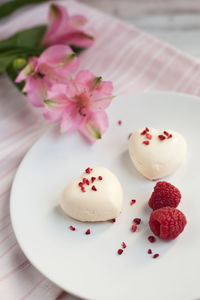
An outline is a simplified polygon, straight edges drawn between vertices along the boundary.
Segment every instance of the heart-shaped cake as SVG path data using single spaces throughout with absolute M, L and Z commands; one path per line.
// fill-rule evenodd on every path
M 131 136 L 129 142 L 129 153 L 133 163 L 137 170 L 147 178 L 151 180 L 159 179 L 168 175 L 174 172 L 185 158 L 187 147 L 185 140 L 182 135 L 177 132 L 169 130 L 170 131 L 160 131 L 156 129 L 152 128 L 143 128 L 135 131 Z
M 75 219 L 85 222 L 89 222 L 104 221 L 112 219 L 118 217 L 121 211 L 122 207 L 123 194 L 121 185 L 119 181 L 115 175 L 109 170 L 103 167 L 98 167 L 94 168 L 87 168 L 80 178 L 73 181 L 67 185 L 63 193 L 60 205 L 66 214 Z

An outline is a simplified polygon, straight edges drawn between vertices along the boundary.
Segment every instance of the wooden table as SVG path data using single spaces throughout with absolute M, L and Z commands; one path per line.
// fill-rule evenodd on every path
M 144 30 L 157 37 L 173 45 L 183 51 L 200 59 L 200 0 L 79 0 L 80 2 L 88 4 L 97 8 L 105 12 L 113 15 Z

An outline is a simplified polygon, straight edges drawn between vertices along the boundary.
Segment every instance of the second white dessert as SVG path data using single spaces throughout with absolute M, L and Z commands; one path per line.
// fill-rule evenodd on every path
M 133 163 L 137 170 L 147 178 L 151 180 L 159 179 L 168 175 L 174 172 L 179 166 L 185 157 L 186 153 L 187 147 L 185 140 L 182 135 L 177 132 L 171 130 L 167 131 L 160 131 L 156 129 L 152 128 L 142 128 L 135 131 L 132 135 L 129 141 L 129 153 Z

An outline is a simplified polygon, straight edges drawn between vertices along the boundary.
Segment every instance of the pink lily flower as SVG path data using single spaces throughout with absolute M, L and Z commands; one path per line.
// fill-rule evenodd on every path
M 28 100 L 35 106 L 39 107 L 44 105 L 43 101 L 46 99 L 48 89 L 52 86 L 52 84 L 57 82 L 64 83 L 70 78 L 71 74 L 75 72 L 79 66 L 79 60 L 74 53 L 70 47 L 65 45 L 56 45 L 48 48 L 41 54 L 39 58 L 33 58 L 29 60 L 29 62 L 24 69 L 20 72 L 15 81 L 20 82 L 25 80 L 25 85 L 22 91 L 27 93 Z
M 102 77 L 96 77 L 94 74 L 87 70 L 82 70 L 76 75 L 75 79 L 71 79 L 65 84 L 54 84 L 47 94 L 47 99 L 43 102 L 45 103 L 44 112 L 44 117 L 53 122 L 61 120 L 60 127 L 61 132 L 66 132 L 78 129 L 89 141 L 93 142 L 97 139 L 101 138 L 102 134 L 104 134 L 108 127 L 108 118 L 105 112 L 105 110 L 110 104 L 113 97 L 112 95 L 113 87 L 112 82 L 108 81 L 102 81 Z
M 48 27 L 42 41 L 42 45 L 48 46 L 56 44 L 65 44 L 82 48 L 90 47 L 93 43 L 93 37 L 84 31 L 82 28 L 88 20 L 84 16 L 80 15 L 74 15 L 70 16 L 66 8 L 60 5 L 56 4 L 51 4 L 49 9 L 48 22 Z

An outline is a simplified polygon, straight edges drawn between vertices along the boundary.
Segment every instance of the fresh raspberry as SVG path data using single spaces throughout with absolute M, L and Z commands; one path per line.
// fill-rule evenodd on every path
M 182 212 L 175 208 L 169 207 L 165 207 L 154 211 L 151 213 L 149 223 L 150 228 L 154 234 L 164 240 L 170 240 L 174 239 L 183 231 L 186 224 L 187 223 L 185 215 Z
M 176 187 L 169 183 L 164 181 L 159 181 L 161 182 L 157 182 L 156 187 L 155 185 L 154 190 L 149 200 L 149 206 L 154 210 L 164 207 L 170 206 L 171 207 L 177 207 L 180 202 L 181 197 L 181 193 L 180 192 Z

